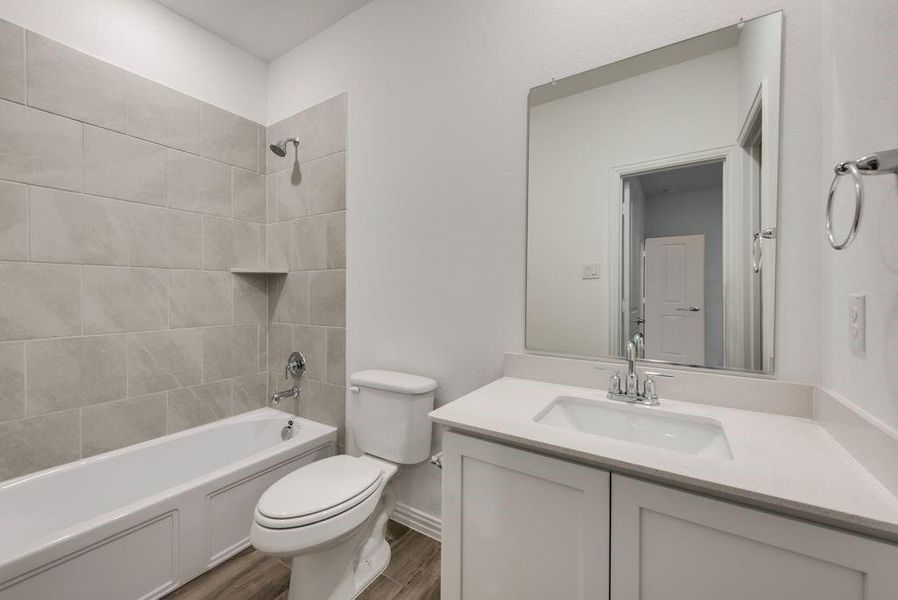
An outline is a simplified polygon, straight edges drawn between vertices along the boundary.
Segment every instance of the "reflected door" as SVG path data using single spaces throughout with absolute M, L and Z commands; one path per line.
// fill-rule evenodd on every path
M 705 235 L 689 235 L 672 237 L 650 238 L 645 239 L 645 330 L 646 358 L 702 366 L 705 362 L 704 273 Z

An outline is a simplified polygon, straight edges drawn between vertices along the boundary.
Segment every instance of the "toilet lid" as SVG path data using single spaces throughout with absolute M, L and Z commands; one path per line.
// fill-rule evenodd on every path
M 320 460 L 300 468 L 276 482 L 262 496 L 257 507 L 258 512 L 266 517 L 277 519 L 294 519 L 326 511 L 374 490 L 382 475 L 382 471 L 370 462 L 349 455 L 339 455 Z

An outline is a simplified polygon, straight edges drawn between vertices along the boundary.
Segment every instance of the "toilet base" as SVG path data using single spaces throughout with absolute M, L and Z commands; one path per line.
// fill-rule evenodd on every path
M 392 486 L 387 485 L 377 511 L 368 522 L 346 538 L 325 549 L 321 549 L 294 557 L 292 563 L 292 570 L 288 600 L 353 600 L 388 567 L 391 556 L 390 546 L 385 538 L 386 525 L 395 503 Z
M 303 555 L 293 558 L 288 600 L 351 600 L 357 596 L 383 572 L 389 563 L 391 554 L 389 545 L 383 538 L 370 553 L 359 555 L 359 540 L 351 538 L 326 550 L 317 552 L 312 555 Z

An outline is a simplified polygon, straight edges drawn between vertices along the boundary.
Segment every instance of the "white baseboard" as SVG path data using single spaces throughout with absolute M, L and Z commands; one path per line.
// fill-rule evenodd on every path
M 391 518 L 395 521 L 429 537 L 438 541 L 441 541 L 441 520 L 438 518 L 406 505 L 397 502 Z

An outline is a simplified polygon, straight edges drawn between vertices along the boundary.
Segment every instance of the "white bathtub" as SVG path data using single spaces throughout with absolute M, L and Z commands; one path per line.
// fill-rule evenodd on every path
M 335 453 L 336 429 L 266 408 L 0 484 L 0 600 L 133 600 L 158 598 L 247 547 L 253 509 L 262 492 L 278 478 L 298 467 Z M 294 418 L 296 432 L 292 440 L 282 441 L 279 433 L 289 418 Z

